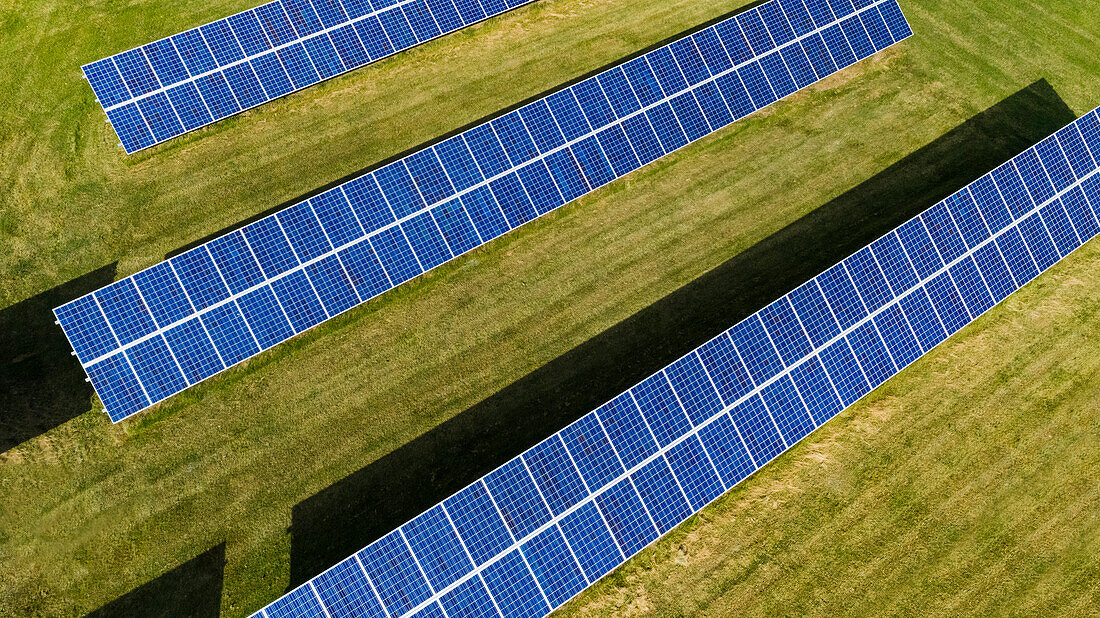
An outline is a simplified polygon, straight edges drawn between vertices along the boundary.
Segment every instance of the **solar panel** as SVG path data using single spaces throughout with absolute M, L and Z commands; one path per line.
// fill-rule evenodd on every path
M 409 538 L 398 550 L 407 565 L 392 561 L 386 569 L 405 569 L 419 595 L 401 605 L 380 599 L 392 616 L 416 615 L 440 602 L 447 616 L 543 616 L 628 559 L 1038 275 L 1100 232 L 1100 118 L 1094 110 L 996 170 L 907 222 L 443 502 L 290 594 L 312 599 L 299 614 L 345 616 L 335 604 L 310 594 L 345 570 L 353 571 L 343 597 L 371 597 L 375 573 L 356 568 L 357 560 Z M 454 568 L 446 580 L 416 571 L 411 564 L 432 564 L 445 552 Z M 1028 188 L 1020 211 L 1011 214 L 1001 188 L 1017 183 Z M 432 520 L 435 542 L 424 542 L 424 519 Z
M 127 153 L 132 153 L 425 42 L 528 3 L 532 0 L 353 0 L 279 0 L 89 64 L 81 68 Z
M 779 82 L 748 47 L 739 24 L 758 17 L 758 7 L 620 65 L 209 242 L 57 309 L 55 313 L 113 421 L 124 418 L 515 228 L 776 100 L 769 84 Z M 844 24 L 893 24 L 891 42 L 911 34 L 894 0 L 882 0 L 844 18 Z M 822 31 L 833 31 L 848 52 L 852 51 L 835 19 L 824 28 L 807 30 L 780 50 L 764 49 L 765 59 L 785 52 L 802 57 L 804 42 L 821 42 Z M 753 90 L 770 93 L 753 102 L 742 79 L 759 80 Z M 800 6 L 785 0 L 774 0 L 782 9 Z M 828 57 L 829 47 L 823 42 L 820 51 Z M 836 71 L 831 61 L 823 71 Z

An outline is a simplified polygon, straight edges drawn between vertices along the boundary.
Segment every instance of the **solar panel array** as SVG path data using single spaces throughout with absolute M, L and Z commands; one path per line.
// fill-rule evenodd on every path
M 84 73 L 128 154 L 132 153 L 435 38 L 533 1 L 533 0 L 279 0 L 83 66 Z
M 256 613 L 269 618 L 296 616 L 536 617 L 546 615 L 668 531 L 1100 232 L 1100 120 L 1094 111 L 876 241 L 419 516 Z
M 196 248 L 54 310 L 112 420 L 120 420 L 392 288 L 865 57 L 912 34 L 895 0 L 862 3 L 858 13 L 848 0 L 830 0 L 839 17 L 821 0 L 775 0 L 650 52 Z

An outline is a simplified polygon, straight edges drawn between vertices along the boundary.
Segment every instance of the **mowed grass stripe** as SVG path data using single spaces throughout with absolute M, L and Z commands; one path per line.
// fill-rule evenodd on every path
M 1048 3 L 1037 15 L 1033 3 L 999 0 L 976 7 L 936 0 L 911 0 L 903 6 L 918 36 L 880 58 L 859 65 L 757 118 L 733 127 L 594 195 L 416 285 L 396 292 L 234 373 L 214 388 L 203 387 L 139 421 L 113 428 L 97 413 L 86 414 L 4 455 L 0 470 L 0 558 L 0 605 L 18 614 L 77 614 L 100 606 L 224 541 L 228 544 L 222 614 L 240 616 L 280 595 L 289 581 L 291 508 L 642 309 L 881 170 L 986 107 L 1044 76 L 1078 112 L 1096 106 L 1098 17 L 1071 0 Z M 73 98 L 72 84 L 38 87 L 44 71 L 10 70 L 13 60 L 0 57 L 5 96 L 16 100 L 0 113 L 15 139 L 4 140 L 4 234 L 11 247 L 0 264 L 7 304 L 121 257 L 120 275 L 160 260 L 163 253 L 284 199 L 407 148 L 733 8 L 694 2 L 558 2 L 548 2 L 484 25 L 484 40 L 456 41 L 470 60 L 457 67 L 449 49 L 432 43 L 400 62 L 383 63 L 293 97 L 162 147 L 124 167 L 109 151 L 109 128 L 89 121 L 94 103 Z M 64 54 L 96 55 L 94 9 L 41 3 L 23 17 L 4 17 L 4 34 L 30 65 L 75 65 Z M 984 454 L 1001 443 L 994 434 L 941 434 L 944 451 Z M 1086 320 L 1061 326 L 1051 358 L 1071 358 L 1088 326 Z M 1044 453 L 1064 474 L 1086 477 L 1091 468 L 1056 449 Z M 937 400 L 937 411 L 967 410 L 967 393 L 944 391 Z M 908 379 L 943 384 L 936 364 L 907 369 Z M 187 3 L 179 12 L 142 8 L 147 23 L 202 11 Z M 983 349 L 957 361 L 970 372 L 998 352 Z M 1072 372 L 1035 385 L 1057 395 L 1060 385 L 1080 383 Z M 861 483 L 882 502 L 893 490 L 872 475 Z M 1088 245 L 1059 268 L 1097 263 Z M 932 591 L 936 582 L 916 576 L 906 585 Z M 1031 54 L 1039 31 L 1050 34 L 1041 54 Z M 814 502 L 797 507 L 812 516 L 828 506 Z M 1042 445 L 1043 428 L 1027 427 L 1025 435 Z M 1075 535 L 1088 535 L 1089 527 L 1068 522 Z M 800 590 L 776 589 L 781 601 Z M 123 10 L 123 26 L 139 9 Z M 968 473 L 986 460 L 972 456 Z M 884 576 L 905 579 L 884 565 Z M 623 366 L 624 380 L 638 367 Z

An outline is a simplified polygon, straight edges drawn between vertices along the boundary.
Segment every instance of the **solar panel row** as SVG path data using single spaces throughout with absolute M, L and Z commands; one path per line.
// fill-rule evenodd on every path
M 83 66 L 84 73 L 128 154 L 132 153 L 324 80 L 533 1 L 529 0 L 279 0 Z
M 1100 122 L 1096 110 L 902 225 L 581 419 L 255 614 L 269 618 L 292 616 L 542 617 L 629 558 L 1100 232 Z
M 445 262 L 911 35 L 895 0 L 861 1 L 859 11 L 847 0 L 789 0 L 775 0 L 664 46 L 208 243 L 54 310 L 112 420 L 122 419 Z

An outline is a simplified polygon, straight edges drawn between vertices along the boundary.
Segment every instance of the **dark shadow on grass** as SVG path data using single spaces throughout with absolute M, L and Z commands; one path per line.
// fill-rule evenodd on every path
M 79 363 L 71 353 L 72 349 L 59 326 L 55 324 L 52 309 L 113 282 L 116 274 L 116 264 L 110 264 L 33 297 L 19 302 L 0 311 L 0 454 L 89 410 L 93 391 Z
M 279 204 L 176 249 L 166 254 L 165 259 L 169 259 L 226 234 L 241 228 L 299 202 L 306 200 L 412 154 L 425 149 L 475 127 L 507 114 L 528 104 L 587 79 L 592 76 L 629 61 L 676 40 L 696 33 L 730 17 L 750 10 L 768 1 L 766 0 L 755 0 L 730 12 L 688 29 L 669 36 L 664 39 L 551 88 L 450 131 L 332 181 L 324 185 Z
M 226 544 L 223 542 L 177 567 L 88 614 L 88 618 L 156 617 L 161 618 L 215 618 L 220 615 Z
M 299 584 L 415 516 L 722 331 L 1076 118 L 1046 81 L 1039 81 L 973 118 L 879 174 L 666 297 L 556 359 L 425 434 L 295 506 L 292 513 L 291 586 Z

